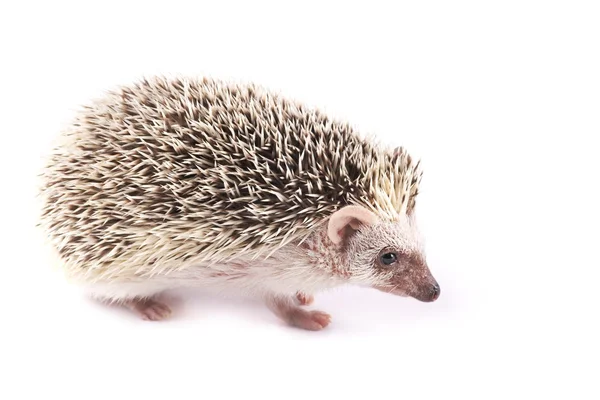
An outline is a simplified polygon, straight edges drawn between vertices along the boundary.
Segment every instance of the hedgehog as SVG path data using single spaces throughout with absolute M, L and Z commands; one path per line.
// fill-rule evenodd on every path
M 255 83 L 226 81 L 203 76 L 155 76 L 116 86 L 78 108 L 68 126 L 60 131 L 41 174 L 41 210 L 39 221 L 67 279 L 97 300 L 121 306 L 147 320 L 162 320 L 172 315 L 172 306 L 161 297 L 165 291 L 181 288 L 198 288 L 258 297 L 285 324 L 307 330 L 321 330 L 330 324 L 330 314 L 310 308 L 316 293 L 344 285 L 355 285 L 431 303 L 439 297 L 440 289 L 429 268 L 414 212 L 422 176 L 421 164 L 402 147 L 383 145 L 372 135 L 362 135 L 350 123 L 327 116 L 324 112 Z

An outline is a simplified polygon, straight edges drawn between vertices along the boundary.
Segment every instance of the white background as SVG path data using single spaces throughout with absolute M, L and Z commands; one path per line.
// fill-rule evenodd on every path
M 189 2 L 108 2 L 3 2 L 0 8 L 1 193 L 2 233 L 0 399 L 119 399 L 350 398 L 388 399 L 493 398 L 599 398 L 598 274 L 600 87 L 600 14 L 597 1 L 492 1 L 347 2 Z M 428 304 L 351 287 L 319 295 L 314 307 L 332 313 L 333 323 L 323 332 L 304 332 L 283 326 L 263 305 L 190 293 L 175 293 L 180 300 L 173 320 L 153 324 L 89 301 L 52 271 L 35 230 L 34 178 L 40 169 L 39 157 L 76 107 L 110 87 L 156 73 L 201 75 L 255 81 L 322 109 L 388 141 L 403 145 L 422 160 L 425 173 L 418 207 L 431 267 L 443 290 L 439 302 Z

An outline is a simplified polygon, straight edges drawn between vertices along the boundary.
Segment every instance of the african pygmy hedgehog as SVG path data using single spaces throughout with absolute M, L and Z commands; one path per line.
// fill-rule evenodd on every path
M 425 301 L 435 301 L 441 292 L 428 267 L 414 216 L 415 202 L 422 174 L 418 163 L 401 147 L 389 148 L 359 136 L 349 124 L 333 120 L 320 112 L 254 84 L 231 83 L 209 78 L 155 77 L 114 89 L 82 108 L 51 154 L 43 173 L 41 222 L 69 279 L 83 286 L 93 297 L 124 305 L 149 320 L 166 318 L 172 311 L 157 296 L 165 290 L 183 287 L 199 287 L 260 296 L 277 316 L 293 326 L 311 330 L 322 329 L 330 323 L 330 315 L 300 307 L 312 303 L 314 293 L 343 284 L 360 285 Z

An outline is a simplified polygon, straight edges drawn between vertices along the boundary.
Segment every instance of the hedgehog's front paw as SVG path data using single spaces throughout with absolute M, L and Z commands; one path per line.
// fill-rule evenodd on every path
M 291 325 L 299 328 L 313 331 L 317 331 L 322 329 L 326 327 L 330 324 L 331 320 L 331 316 L 325 312 L 317 311 L 308 311 L 300 309 L 296 309 L 294 310 L 290 310 L 287 320 Z
M 331 322 L 331 318 L 329 314 L 319 311 L 311 311 L 300 308 L 297 306 L 296 302 L 300 300 L 297 295 L 295 300 L 293 297 L 284 297 L 274 296 L 274 297 L 267 299 L 267 304 L 272 311 L 280 318 L 288 324 L 299 328 L 314 331 L 320 330 L 328 326 Z
M 132 300 L 128 300 L 125 305 L 145 320 L 156 321 L 162 320 L 167 318 L 171 315 L 171 311 L 169 307 L 163 303 L 160 302 L 153 299 L 136 299 Z
M 299 304 L 304 306 L 312 304 L 314 301 L 314 296 L 311 295 L 303 292 L 297 292 L 296 297 Z

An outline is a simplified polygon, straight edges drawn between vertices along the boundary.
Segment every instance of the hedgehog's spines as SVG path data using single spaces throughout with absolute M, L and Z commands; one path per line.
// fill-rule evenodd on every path
M 415 162 L 403 148 L 385 148 L 370 137 L 360 137 L 349 124 L 330 119 L 321 113 L 254 84 L 228 83 L 207 78 L 145 78 L 135 83 L 110 91 L 103 97 L 81 107 L 71 127 L 63 132 L 61 145 L 56 147 L 44 172 L 42 192 L 47 198 L 42 210 L 42 222 L 66 264 L 76 273 L 98 278 L 126 274 L 154 274 L 182 268 L 191 263 L 222 261 L 246 251 L 257 257 L 267 256 L 286 244 L 303 240 L 333 212 L 346 204 L 364 205 L 385 219 L 395 219 L 413 209 L 421 178 L 420 162 Z

